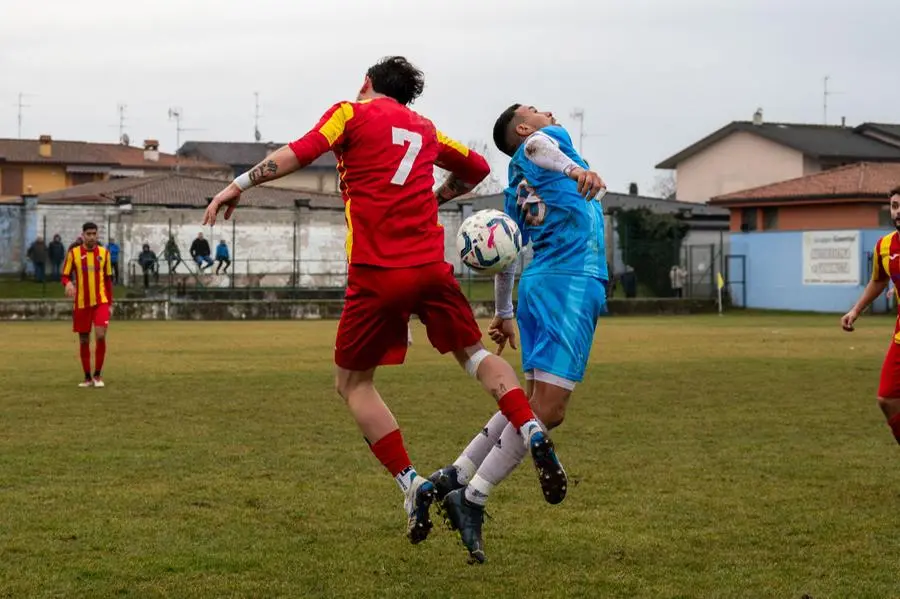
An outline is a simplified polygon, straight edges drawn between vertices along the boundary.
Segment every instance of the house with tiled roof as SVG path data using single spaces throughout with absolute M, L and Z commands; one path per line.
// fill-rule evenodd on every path
M 730 231 L 735 232 L 824 230 L 831 229 L 892 227 L 886 193 L 900 185 L 900 163 L 885 163 L 861 162 L 802 177 L 718 196 L 710 200 L 710 205 L 728 209 L 730 213 Z
M 743 190 L 794 179 L 859 162 L 880 163 L 900 163 L 900 124 L 864 123 L 856 127 L 806 124 L 765 122 L 760 109 L 751 121 L 733 121 L 657 164 L 655 168 L 675 170 L 676 198 L 681 201 L 702 203 L 712 198 Z
M 187 141 L 176 151 L 179 156 L 191 157 L 229 165 L 232 170 L 232 176 L 236 177 L 254 167 L 270 154 L 285 144 L 272 142 L 227 142 Z M 339 179 L 336 167 L 338 163 L 333 153 L 327 152 L 306 167 L 266 184 L 268 186 L 297 189 L 307 189 L 313 191 L 331 193 L 339 191 Z
M 78 185 L 126 177 L 140 177 L 161 173 L 177 171 L 222 179 L 230 179 L 231 171 L 228 166 L 205 159 L 179 156 L 160 152 L 158 140 L 146 140 L 142 148 L 128 145 L 52 139 L 48 134 L 36 139 L 0 139 L 0 198 L 15 198 L 29 194 L 36 195 Z

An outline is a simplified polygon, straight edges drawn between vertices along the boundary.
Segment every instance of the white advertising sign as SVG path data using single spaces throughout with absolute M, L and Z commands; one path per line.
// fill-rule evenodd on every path
M 860 252 L 861 236 L 859 231 L 837 230 L 839 231 L 808 231 L 803 233 L 803 285 L 860 285 Z

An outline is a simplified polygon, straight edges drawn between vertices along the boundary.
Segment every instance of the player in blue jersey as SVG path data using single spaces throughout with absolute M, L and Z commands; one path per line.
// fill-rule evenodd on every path
M 510 157 L 509 185 L 505 191 L 505 212 L 516 220 L 523 234 L 523 242 L 532 244 L 533 258 L 522 274 L 519 285 L 518 318 L 523 364 L 531 405 L 537 417 L 548 430 L 561 425 L 571 393 L 584 374 L 593 341 L 597 319 L 605 309 L 608 277 L 601 198 L 606 186 L 574 149 L 570 136 L 548 112 L 540 112 L 533 107 L 515 104 L 502 113 L 495 125 L 493 135 L 496 146 Z M 481 530 L 485 504 L 491 490 L 513 471 L 526 455 L 527 447 L 514 427 L 498 411 L 453 464 L 430 475 L 451 526 L 459 531 L 472 563 L 485 561 Z M 507 343 L 516 348 L 512 294 L 516 271 L 515 264 L 495 277 L 496 314 L 488 331 L 501 352 Z M 567 481 L 564 474 L 558 487 L 543 485 L 545 499 L 553 505 L 565 499 Z

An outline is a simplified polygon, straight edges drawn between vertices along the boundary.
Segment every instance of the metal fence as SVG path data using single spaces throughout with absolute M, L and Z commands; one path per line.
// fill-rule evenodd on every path
M 118 266 L 118 285 L 129 295 L 221 295 L 255 297 L 263 290 L 277 291 L 288 297 L 327 293 L 338 296 L 346 283 L 347 267 L 341 238 L 326 240 L 332 247 L 328 258 L 319 257 L 323 252 L 309 251 L 318 243 L 296 223 L 286 225 L 272 253 L 279 258 L 260 258 L 259 239 L 248 240 L 233 221 L 208 233 L 212 253 L 209 262 L 194 260 L 184 246 L 187 238 L 181 237 L 177 257 L 165 250 L 165 239 L 176 239 L 176 233 L 197 228 L 158 223 L 151 244 L 155 259 L 142 261 L 137 256 L 145 239 L 123 239 L 124 232 L 111 217 L 99 223 L 102 234 L 122 233 L 114 236 L 123 248 Z M 610 294 L 612 298 L 655 297 L 716 298 L 719 273 L 732 284 L 746 285 L 734 267 L 740 263 L 728 254 L 724 236 L 720 235 L 717 243 L 687 245 L 638 239 L 619 241 L 620 247 L 607 247 L 610 273 Z M 21 274 L 0 279 L 0 297 L 57 297 L 62 295 L 56 265 L 46 263 L 42 277 L 32 260 L 25 258 Z M 492 278 L 477 274 L 464 266 L 449 248 L 448 253 L 464 290 L 471 299 L 489 299 L 493 297 Z M 229 250 L 229 262 L 216 260 L 215 244 L 221 239 L 225 240 Z M 643 257 L 639 263 L 626 264 L 625 259 L 636 254 L 632 249 L 640 249 Z M 530 247 L 520 257 L 519 272 L 531 261 Z M 47 221 L 45 217 L 37 226 L 45 240 L 49 241 Z M 67 250 L 72 240 L 63 240 Z M 683 272 L 673 272 L 676 266 Z

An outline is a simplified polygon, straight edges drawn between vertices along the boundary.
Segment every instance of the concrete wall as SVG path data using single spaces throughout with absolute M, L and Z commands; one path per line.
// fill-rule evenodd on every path
M 24 253 L 23 241 L 24 229 L 24 206 L 20 204 L 0 204 L 0 273 L 19 273 L 23 265 Z
M 190 261 L 189 246 L 201 231 L 213 247 L 222 239 L 226 241 L 232 260 L 232 272 L 242 275 L 252 275 L 257 284 L 264 286 L 287 285 L 296 265 L 302 286 L 338 287 L 343 285 L 346 272 L 346 226 L 342 209 L 240 209 L 232 221 L 220 220 L 216 227 L 201 227 L 203 211 L 199 209 L 174 209 L 162 207 L 138 207 L 128 211 L 109 205 L 49 205 L 25 206 L 0 205 L 0 249 L 0 274 L 20 272 L 23 251 L 40 233 L 48 240 L 59 233 L 67 246 L 79 236 L 83 222 L 92 221 L 98 225 L 101 241 L 106 244 L 113 237 L 120 245 L 123 276 L 137 269 L 134 263 L 144 243 L 148 243 L 160 258 L 160 274 L 168 274 L 168 266 L 163 260 L 163 248 L 171 232 L 178 244 L 183 260 Z M 445 229 L 446 258 L 460 273 L 461 265 L 456 250 L 456 233 L 463 219 L 460 211 L 441 211 L 440 220 Z M 204 285 L 229 285 L 229 279 L 207 274 Z M 178 266 L 176 272 L 186 273 L 186 266 Z
M 735 305 L 743 305 L 744 284 L 746 288 L 746 307 L 753 308 L 842 313 L 851 308 L 867 282 L 869 267 L 867 257 L 880 237 L 890 231 L 874 229 L 860 230 L 860 281 L 854 285 L 803 285 L 803 231 L 745 233 L 731 234 L 731 253 L 745 258 L 732 258 L 729 262 L 729 289 Z M 884 296 L 875 301 L 873 309 L 878 312 L 888 311 L 888 300 Z M 746 265 L 746 277 L 742 283 L 742 260 Z

